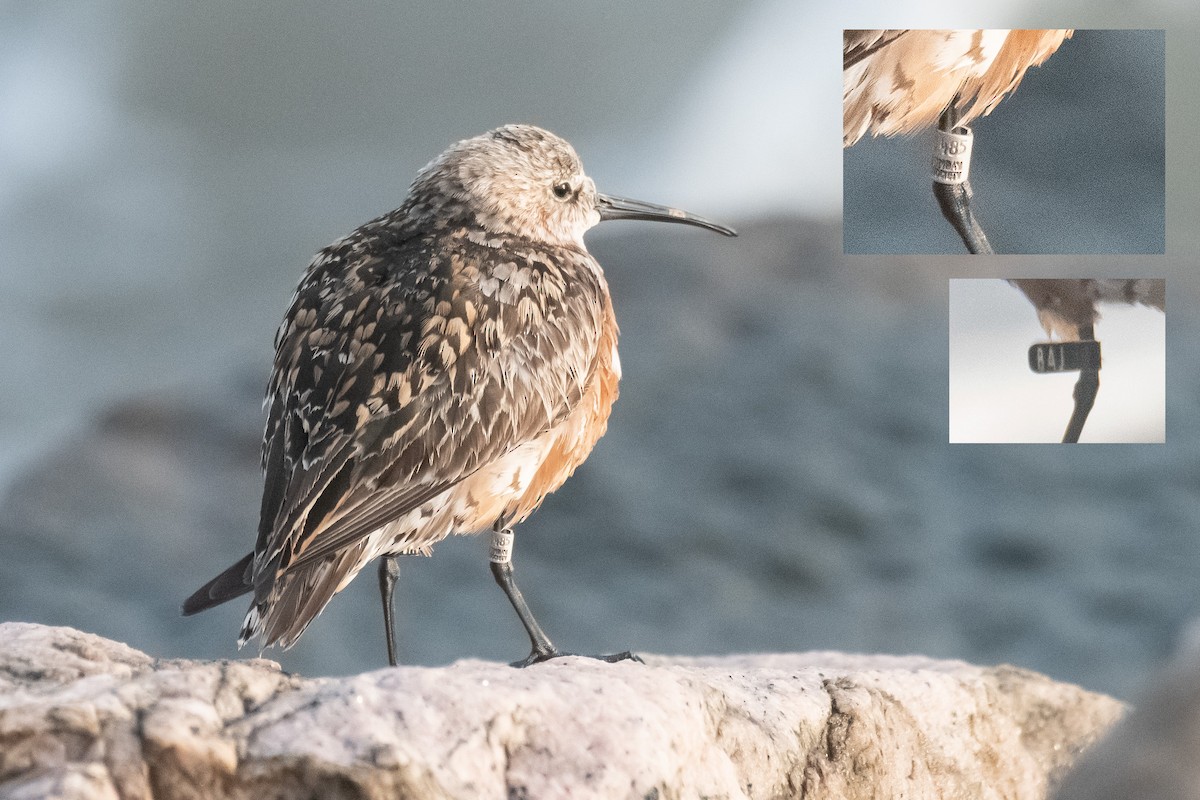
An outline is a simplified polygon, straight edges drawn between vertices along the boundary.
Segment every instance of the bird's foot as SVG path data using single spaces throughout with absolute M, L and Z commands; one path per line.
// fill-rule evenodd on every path
M 643 664 L 645 663 L 639 656 L 627 650 L 619 653 L 602 655 L 587 656 L 609 663 L 616 663 L 628 660 Z
M 557 658 L 574 654 L 561 651 L 556 648 L 536 648 L 524 659 L 516 661 L 510 663 L 510 666 L 517 668 L 524 668 L 535 664 L 542 663 Z
M 523 668 L 557 658 L 577 654 L 560 651 L 556 649 L 542 650 L 535 649 L 525 659 L 510 663 L 510 667 Z M 590 658 L 610 663 L 615 663 L 628 660 L 644 664 L 643 659 L 629 651 L 624 651 L 619 653 L 598 655 L 584 655 L 583 657 Z

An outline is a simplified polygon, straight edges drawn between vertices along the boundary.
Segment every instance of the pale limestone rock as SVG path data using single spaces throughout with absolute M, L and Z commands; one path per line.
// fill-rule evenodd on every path
M 277 797 L 562 798 L 788 797 L 825 798 L 1042 798 L 1075 757 L 1122 714 L 1122 705 L 1110 698 L 1009 666 L 986 668 L 927 658 L 816 653 L 695 658 L 648 657 L 646 665 L 567 658 L 523 670 L 489 662 L 462 661 L 443 668 L 400 667 L 337 679 L 306 679 L 285 674 L 270 660 L 209 662 L 156 660 L 123 645 L 70 629 L 0 623 L 0 798 L 250 798 Z

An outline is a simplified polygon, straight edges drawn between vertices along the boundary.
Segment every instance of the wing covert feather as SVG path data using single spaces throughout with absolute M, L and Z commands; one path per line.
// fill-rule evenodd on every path
M 276 339 L 275 369 L 268 391 L 268 420 L 263 452 L 265 487 L 255 561 L 256 595 L 262 600 L 279 573 L 328 557 L 432 498 L 519 445 L 550 429 L 578 403 L 595 367 L 598 333 L 608 300 L 599 267 L 584 250 L 551 253 L 534 241 L 511 238 L 481 244 L 466 237 L 389 238 L 367 226 L 318 254 L 299 287 Z

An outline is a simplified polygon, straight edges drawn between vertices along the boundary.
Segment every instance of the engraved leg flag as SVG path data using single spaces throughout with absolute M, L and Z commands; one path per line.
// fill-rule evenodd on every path
M 1056 337 L 1061 341 L 1033 344 L 1029 352 L 1030 369 L 1041 375 L 1079 370 L 1080 376 L 1073 391 L 1074 409 L 1062 439 L 1062 443 L 1077 443 L 1097 397 L 1099 386 L 1099 373 L 1102 363 L 1100 343 L 1094 339 L 1094 326 L 1099 317 L 1098 305 L 1103 302 L 1145 305 L 1165 312 L 1165 281 L 1160 279 L 1009 279 L 1011 283 L 1027 297 L 1037 310 L 1039 319 L 1049 336 Z

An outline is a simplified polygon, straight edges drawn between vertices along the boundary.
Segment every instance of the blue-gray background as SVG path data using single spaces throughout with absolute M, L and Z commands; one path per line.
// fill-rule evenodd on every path
M 821 648 L 905 652 L 1018 664 L 1125 695 L 1163 658 L 1199 605 L 1196 313 L 1196 120 L 1200 17 L 1190 4 L 1080 4 L 1048 19 L 1031 4 L 988 4 L 971 25 L 1162 28 L 1168 30 L 1168 257 L 1107 258 L 842 257 L 839 31 L 891 16 L 884 3 L 693 3 L 357 4 L 352 12 L 321 3 L 177 5 L 125 0 L 0 3 L 0 617 L 79 626 L 163 656 L 228 657 L 243 608 L 239 602 L 184 621 L 176 613 L 183 596 L 251 547 L 259 492 L 256 457 L 271 338 L 307 258 L 331 240 L 399 202 L 414 172 L 449 142 L 513 120 L 543 124 L 572 140 L 603 190 L 679 205 L 739 226 L 739 240 L 633 223 L 605 226 L 588 239 L 608 273 L 622 327 L 623 393 L 607 435 L 587 465 L 518 532 L 517 573 L 541 621 L 565 648 L 693 653 Z M 1056 275 L 1168 277 L 1168 445 L 1076 448 L 947 445 L 947 278 Z M 483 540 L 445 541 L 432 559 L 407 559 L 399 596 L 404 659 L 439 664 L 462 656 L 516 659 L 528 645 L 486 570 Z M 384 664 L 374 578 L 370 571 L 348 588 L 281 663 L 309 674 L 347 673 Z M 951 4 L 923 2 L 891 25 L 943 26 Z

